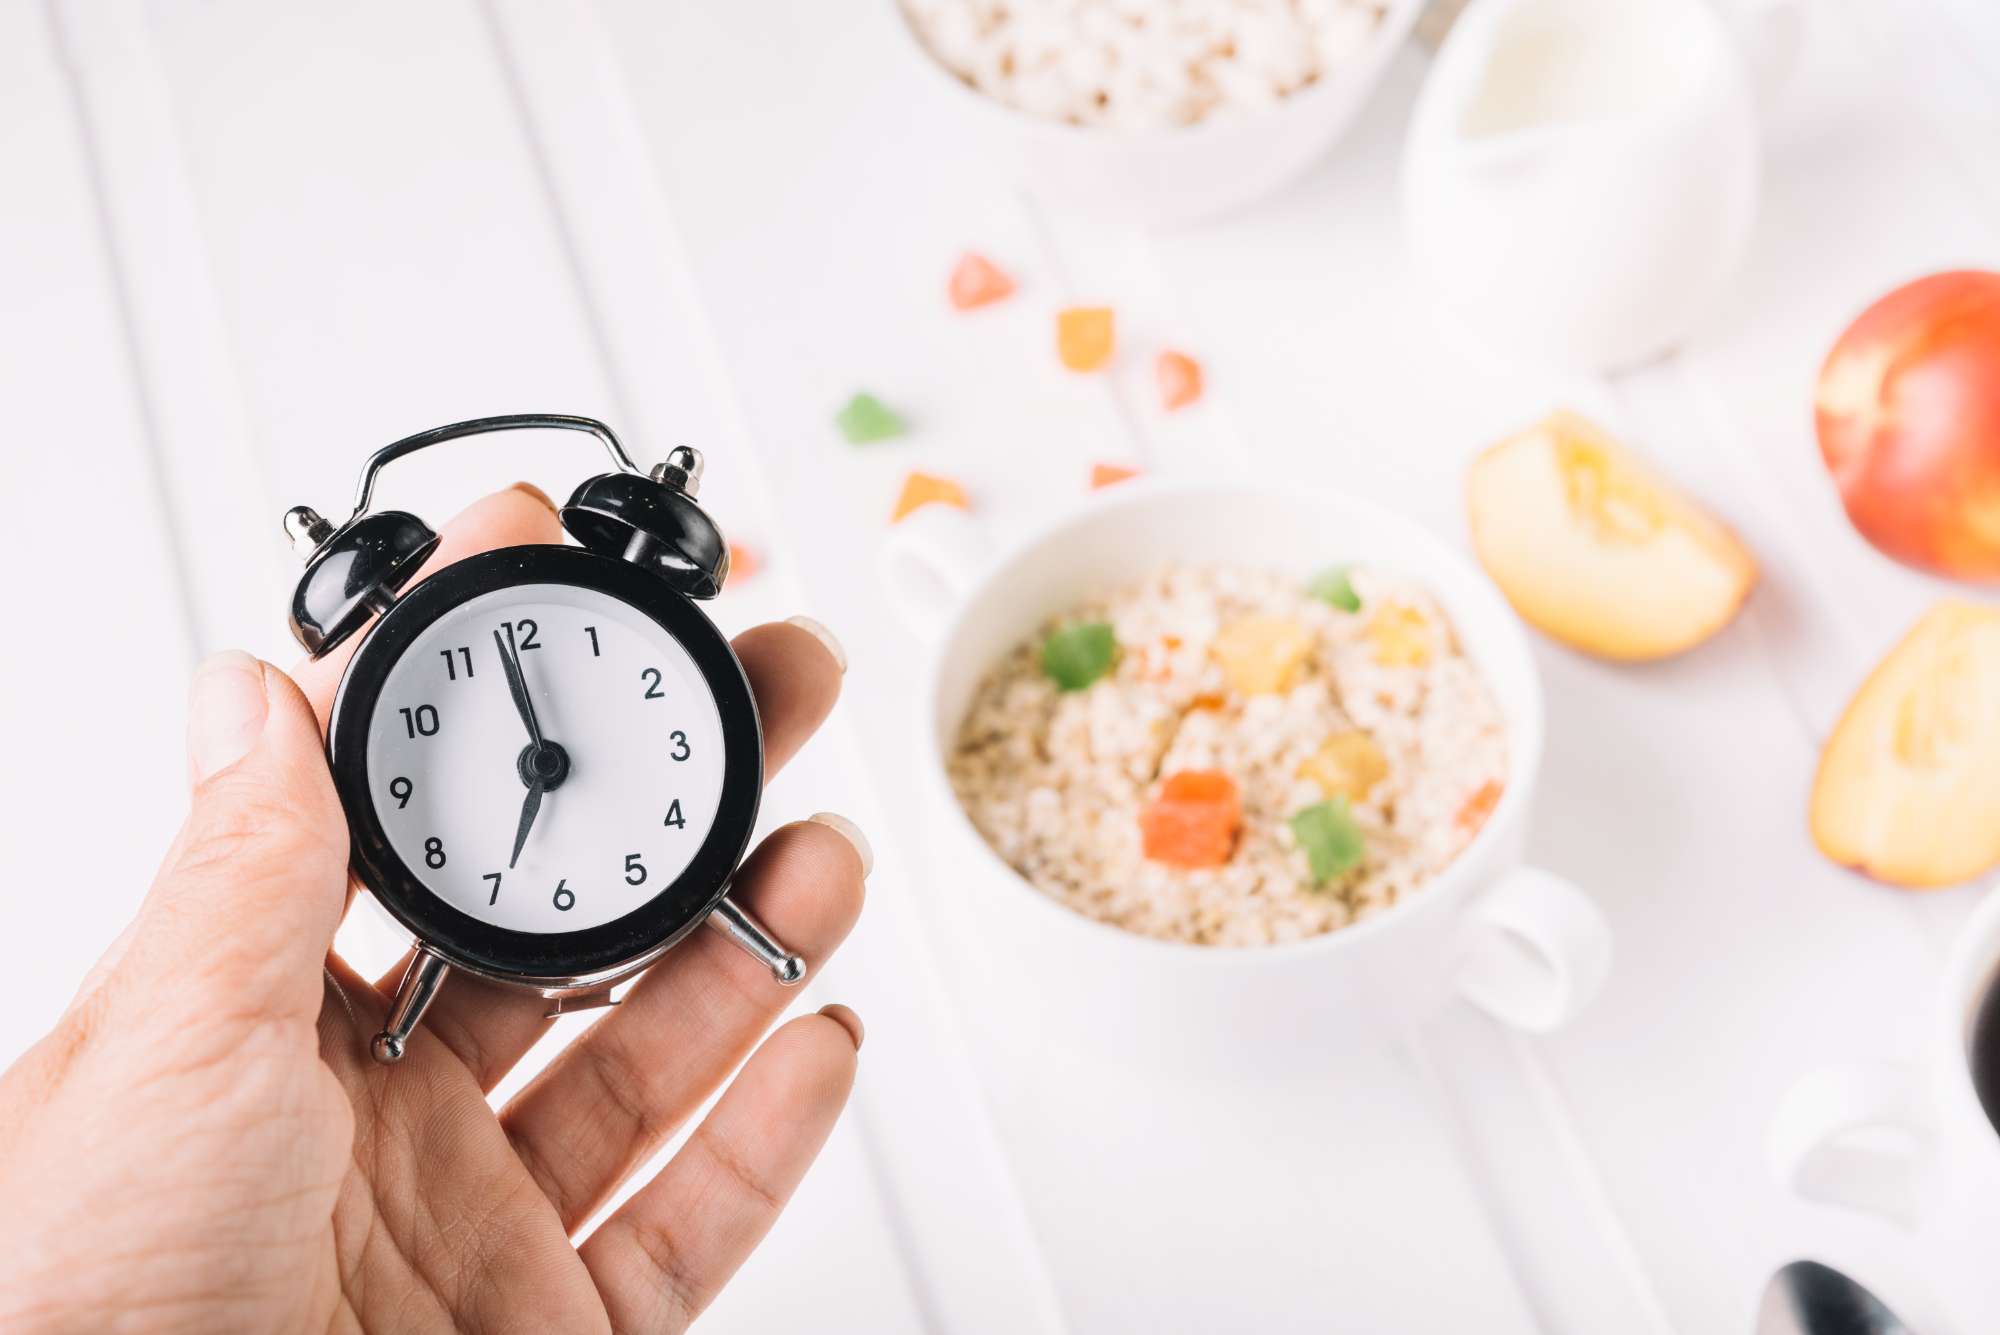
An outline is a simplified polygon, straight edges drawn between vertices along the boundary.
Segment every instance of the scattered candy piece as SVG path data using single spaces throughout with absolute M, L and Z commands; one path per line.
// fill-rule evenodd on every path
M 967 251 L 959 260 L 952 272 L 949 282 L 949 297 L 954 308 L 963 311 L 998 302 L 1013 294 L 1015 285 L 1012 279 L 984 256 Z
M 1051 634 L 1043 645 L 1042 664 L 1044 672 L 1064 691 L 1083 690 L 1107 673 L 1115 660 L 1117 646 L 1111 625 L 1102 621 L 1070 625 Z
M 839 411 L 834 421 L 849 444 L 869 443 L 902 435 L 907 429 L 904 421 L 872 394 L 857 391 Z
M 1199 363 L 1184 354 L 1169 350 L 1159 354 L 1155 365 L 1156 377 L 1164 407 L 1169 411 L 1176 410 L 1200 398 L 1203 386 L 1202 371 Z
M 934 503 L 948 505 L 963 510 L 970 509 L 966 493 L 955 480 L 913 471 L 907 475 L 894 507 L 890 523 L 898 522 L 922 506 Z
M 761 560 L 753 549 L 731 541 L 728 545 L 728 564 L 724 587 L 734 586 L 748 580 L 756 575 L 761 568 Z
M 1503 786 L 1498 780 L 1488 780 L 1470 795 L 1455 815 L 1455 823 L 1468 833 L 1474 833 L 1482 827 L 1493 811 L 1503 791 Z
M 1361 604 L 1359 596 L 1353 587 L 1348 566 L 1325 569 L 1311 578 L 1307 586 L 1308 594 L 1346 612 L 1358 612 Z
M 1365 837 L 1353 819 L 1346 798 L 1338 797 L 1301 809 L 1290 818 L 1290 827 L 1299 845 L 1306 853 L 1316 887 L 1358 866 L 1365 855 Z
M 1233 779 L 1220 771 L 1180 771 L 1167 775 L 1157 798 L 1139 811 L 1143 855 L 1154 861 L 1187 869 L 1222 866 L 1230 856 L 1241 821 L 1241 802 Z
M 1250 616 L 1226 626 L 1214 639 L 1210 649 L 1231 689 L 1242 695 L 1282 692 L 1289 687 L 1297 669 L 1311 648 L 1311 637 L 1304 627 L 1284 617 Z
M 1300 766 L 1298 774 L 1315 782 L 1328 798 L 1340 797 L 1352 802 L 1363 802 L 1372 788 L 1386 776 L 1389 768 L 1386 756 L 1372 738 L 1359 730 L 1332 736 Z
M 1100 369 L 1110 361 L 1114 345 L 1113 310 L 1105 307 L 1071 307 L 1059 311 L 1057 337 L 1059 357 L 1063 365 L 1074 371 L 1088 372 Z
M 1382 666 L 1398 667 L 1421 666 L 1430 661 L 1432 650 L 1432 629 L 1428 620 L 1418 609 L 1404 604 L 1389 603 L 1379 607 L 1370 620 L 1365 633 L 1373 646 L 1375 661 Z
M 1090 485 L 1092 489 L 1099 489 L 1140 476 L 1140 470 L 1126 465 L 1099 462 L 1093 464 L 1090 477 Z

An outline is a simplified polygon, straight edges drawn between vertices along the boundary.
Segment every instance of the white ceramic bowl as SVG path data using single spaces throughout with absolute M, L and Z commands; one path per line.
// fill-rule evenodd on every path
M 1368 46 L 1332 74 L 1264 111 L 1157 130 L 1129 130 L 1072 125 L 1023 112 L 969 87 L 936 58 L 912 28 L 899 0 L 887 0 L 897 44 L 946 113 L 958 120 L 986 157 L 1006 165 L 1038 198 L 1055 205 L 1111 221 L 1166 225 L 1195 221 L 1240 207 L 1292 181 L 1325 152 L 1358 114 L 1426 0 L 1390 0 Z
M 1015 1030 L 1168 1067 L 1280 1070 L 1338 1054 L 1343 1045 L 1391 1038 L 1456 993 L 1521 1029 L 1543 1031 L 1565 1022 L 1596 992 L 1610 964 L 1610 932 L 1590 900 L 1562 879 L 1522 864 L 1542 750 L 1542 698 L 1536 670 L 1520 623 L 1482 574 L 1415 524 L 1350 497 L 1304 488 L 1183 484 L 1144 480 L 1119 484 L 997 556 L 986 555 L 976 521 L 948 507 L 925 507 L 893 530 L 883 555 L 886 586 L 913 625 L 935 642 L 915 695 L 922 717 L 916 766 L 925 795 L 924 826 L 936 869 L 950 869 L 937 892 L 965 896 L 996 1007 Z M 1142 937 L 1076 914 L 1036 889 L 993 853 L 960 807 L 944 769 L 948 751 L 981 676 L 1053 614 L 1175 562 L 1229 563 L 1296 572 L 1301 579 L 1331 563 L 1366 562 L 1411 576 L 1432 590 L 1497 698 L 1509 732 L 1509 774 L 1503 795 L 1482 831 L 1454 863 L 1398 906 L 1346 929 L 1297 943 L 1249 948 L 1199 947 Z

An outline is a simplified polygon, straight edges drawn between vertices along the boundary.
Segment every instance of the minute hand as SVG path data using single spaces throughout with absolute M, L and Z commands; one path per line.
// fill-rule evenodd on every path
M 494 635 L 513 702 L 536 750 L 541 751 L 545 745 L 518 658 L 518 652 L 509 639 L 496 629 Z

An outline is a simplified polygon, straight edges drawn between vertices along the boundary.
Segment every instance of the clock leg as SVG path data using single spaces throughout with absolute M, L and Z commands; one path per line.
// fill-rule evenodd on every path
M 401 1060 L 409 1037 L 417 1026 L 448 972 L 448 966 L 441 958 L 419 948 L 399 983 L 384 1029 L 372 1041 L 370 1049 L 375 1060 L 384 1064 L 393 1064 Z
M 795 985 L 805 977 L 806 967 L 804 960 L 776 941 L 765 927 L 746 909 L 725 895 L 706 918 L 707 925 L 719 931 L 768 968 L 777 982 L 785 987 Z

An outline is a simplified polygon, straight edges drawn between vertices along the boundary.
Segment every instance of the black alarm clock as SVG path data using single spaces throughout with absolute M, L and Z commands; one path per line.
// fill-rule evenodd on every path
M 453 968 L 551 999 L 551 1014 L 607 1001 L 611 986 L 643 970 L 704 921 L 728 934 L 790 986 L 805 967 L 726 893 L 755 827 L 763 778 L 763 737 L 752 690 L 727 640 L 696 604 L 720 592 L 729 556 L 721 532 L 697 501 L 702 456 L 682 446 L 648 473 L 636 467 L 610 428 L 592 418 L 531 414 L 471 420 L 416 434 L 377 450 L 364 465 L 354 512 L 337 527 L 306 506 L 287 512 L 285 528 L 309 561 L 292 600 L 291 630 L 314 658 L 360 634 L 334 701 L 326 740 L 331 771 L 350 829 L 357 878 L 413 936 L 415 952 L 372 1055 L 395 1063 L 426 1007 Z M 576 545 L 524 545 L 483 552 L 410 583 L 439 536 L 413 513 L 370 510 L 376 476 L 390 462 L 442 442 L 492 431 L 562 428 L 595 435 L 617 466 L 582 482 L 559 513 Z

